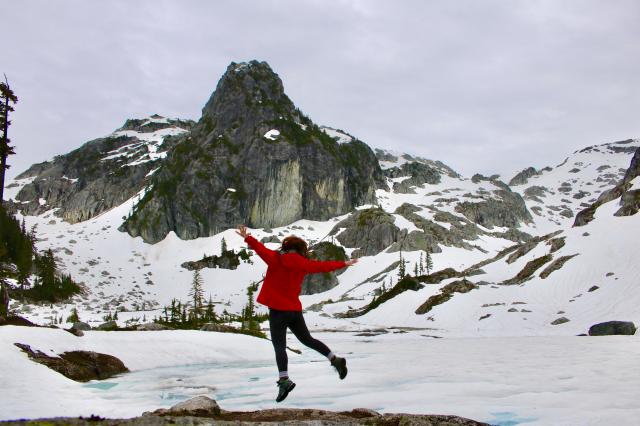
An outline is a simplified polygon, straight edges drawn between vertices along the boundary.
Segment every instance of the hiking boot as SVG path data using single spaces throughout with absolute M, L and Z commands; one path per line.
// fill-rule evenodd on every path
M 276 402 L 282 402 L 295 387 L 297 385 L 288 378 L 282 379 L 277 382 L 277 385 L 279 389 L 277 399 L 276 397 Z
M 331 360 L 331 364 L 337 371 L 341 380 L 345 378 L 347 375 L 346 359 L 344 358 L 339 357 L 335 357 Z

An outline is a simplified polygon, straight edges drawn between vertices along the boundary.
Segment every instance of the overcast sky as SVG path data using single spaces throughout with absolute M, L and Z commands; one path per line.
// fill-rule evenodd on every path
M 374 147 L 389 148 L 442 161 L 464 175 L 501 173 L 505 180 L 526 166 L 542 167 L 559 163 L 572 151 L 587 146 L 640 136 L 640 2 L 634 0 L 570 1 L 557 0 L 443 1 L 265 1 L 177 1 L 0 0 L 4 42 L 0 55 L 0 72 L 4 72 L 19 99 L 9 133 L 18 154 L 10 158 L 10 178 L 32 164 L 72 150 L 88 140 L 106 135 L 122 125 L 126 119 L 156 114 L 198 120 L 204 105 L 230 61 L 266 60 L 283 81 L 286 93 L 316 123 L 344 129 Z

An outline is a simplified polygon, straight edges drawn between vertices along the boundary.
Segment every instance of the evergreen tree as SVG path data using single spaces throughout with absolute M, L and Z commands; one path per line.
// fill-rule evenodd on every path
M 224 237 L 223 237 L 221 241 L 221 254 L 223 254 L 228 251 L 228 249 L 226 241 Z
M 415 263 L 414 266 L 414 277 L 417 277 L 419 275 L 418 264 L 419 263 Z
M 259 330 L 259 325 L 256 319 L 255 314 L 255 304 L 253 295 L 258 288 L 258 283 L 253 283 L 247 287 L 247 296 L 248 300 L 246 305 L 243 311 L 243 319 L 241 327 L 244 329 L 247 329 L 253 331 Z
M 176 300 L 174 297 L 171 301 L 170 312 L 170 321 L 172 324 L 176 322 L 177 320 L 176 304 Z
M 424 271 L 423 255 L 421 250 L 420 252 L 419 267 L 419 271 L 420 275 L 424 275 L 425 269 Z
M 55 258 L 51 249 L 49 249 L 44 252 L 44 255 L 40 257 L 39 270 L 39 276 L 41 280 L 40 284 L 44 286 L 55 287 L 55 274 L 57 267 Z
M 198 269 L 196 269 L 193 276 L 192 285 L 189 294 L 193 305 L 192 306 L 191 316 L 196 324 L 200 316 L 202 310 L 204 293 L 202 279 L 200 273 Z
M 2 133 L 0 136 L 0 206 L 4 203 L 5 172 L 9 167 L 7 163 L 8 156 L 15 154 L 15 152 L 10 144 L 10 140 L 8 137 L 8 128 L 11 123 L 9 119 L 9 113 L 14 110 L 11 104 L 15 104 L 18 100 L 14 93 L 11 89 L 5 76 L 5 82 L 0 82 L 0 126 Z
M 433 263 L 432 261 L 431 254 L 430 250 L 427 250 L 426 255 L 426 271 L 429 275 L 433 267 Z
M 400 279 L 403 279 L 406 275 L 406 266 L 405 261 L 402 255 L 402 251 L 400 251 L 400 262 L 398 275 Z
M 182 313 L 183 309 L 182 302 L 180 301 L 178 301 L 176 307 L 176 323 L 180 323 L 182 320 Z
M 215 309 L 214 311 L 213 303 L 211 295 L 210 295 L 205 313 L 205 321 L 208 322 L 215 322 L 216 320 Z
M 78 322 L 80 321 L 77 309 L 78 308 L 74 307 L 71 313 L 67 319 L 68 324 L 69 323 L 73 323 Z

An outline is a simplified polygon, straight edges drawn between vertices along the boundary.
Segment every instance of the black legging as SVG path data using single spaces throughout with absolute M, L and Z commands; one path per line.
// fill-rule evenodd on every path
M 271 339 L 275 350 L 277 364 L 279 372 L 286 372 L 288 367 L 288 359 L 286 351 L 286 336 L 287 328 L 289 328 L 301 343 L 317 351 L 326 357 L 332 352 L 325 344 L 311 336 L 305 322 L 301 311 L 286 311 L 271 309 L 269 311 L 269 319 Z

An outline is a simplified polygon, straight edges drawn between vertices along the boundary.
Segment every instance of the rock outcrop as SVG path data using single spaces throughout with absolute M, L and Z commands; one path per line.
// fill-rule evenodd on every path
M 193 426 L 231 425 L 237 426 L 252 425 L 310 425 L 345 426 L 365 425 L 378 426 L 399 425 L 432 426 L 489 426 L 488 424 L 452 415 L 435 415 L 379 413 L 367 408 L 356 408 L 350 411 L 335 412 L 315 409 L 298 409 L 290 408 L 268 409 L 253 411 L 229 411 L 221 409 L 216 401 L 205 396 L 200 396 L 179 403 L 167 409 L 159 409 L 152 412 L 146 412 L 140 417 L 128 419 L 106 419 L 95 416 L 87 418 L 69 418 L 39 419 L 37 424 L 45 424 L 54 426 L 91 426 L 95 425 L 110 426 L 120 425 L 133 426 L 158 426 L 162 425 Z M 6 424 L 18 426 L 34 424 L 27 420 L 8 421 Z
M 335 317 L 340 318 L 352 318 L 361 316 L 369 312 L 384 303 L 409 290 L 418 291 L 425 286 L 419 282 L 417 278 L 409 276 L 407 276 L 396 283 L 390 290 L 381 293 L 378 297 L 368 304 L 358 309 L 352 309 L 345 312 L 335 314 Z
M 217 268 L 235 270 L 239 266 L 241 262 L 251 262 L 251 256 L 250 252 L 243 248 L 236 253 L 235 250 L 225 250 L 219 255 L 205 256 L 201 259 L 196 261 L 189 261 L 181 263 L 181 267 L 191 271 L 206 268 Z
M 626 171 L 623 179 L 612 188 L 600 194 L 597 200 L 581 211 L 576 216 L 573 227 L 583 226 L 592 221 L 596 211 L 600 206 L 615 199 L 620 198 L 621 208 L 613 215 L 620 216 L 628 216 L 636 214 L 640 209 L 640 190 L 631 190 L 633 180 L 640 175 L 640 148 L 635 149 L 629 168 Z
M 358 210 L 345 219 L 336 224 L 331 232 L 332 235 L 338 234 L 335 237 L 343 246 L 357 249 L 351 254 L 353 258 L 378 254 L 399 239 L 401 232 L 399 228 L 394 224 L 395 220 L 393 216 L 380 208 L 369 208 L 371 209 Z M 347 228 L 345 229 L 340 232 L 341 228 Z
M 472 222 L 490 229 L 495 226 L 511 228 L 516 228 L 522 223 L 527 223 L 532 221 L 532 217 L 528 210 L 524 201 L 520 194 L 512 191 L 507 184 L 499 180 L 497 175 L 487 177 L 477 174 L 472 177 L 473 183 L 478 183 L 482 181 L 487 181 L 499 189 L 491 191 L 491 196 L 487 195 L 483 196 L 483 200 L 479 202 L 473 202 L 465 201 L 455 206 L 455 211 L 462 214 Z
M 68 154 L 57 156 L 51 161 L 35 164 L 26 171 L 18 175 L 16 179 L 33 179 L 22 187 L 16 197 L 16 208 L 28 215 L 36 215 L 57 207 L 56 215 L 71 223 L 87 220 L 125 202 L 137 194 L 147 185 L 150 173 L 159 166 L 167 152 L 194 123 L 188 120 L 176 120 L 166 119 L 159 116 L 153 116 L 144 120 L 129 120 L 119 129 L 109 136 L 90 141 Z
M 477 239 L 482 232 L 475 224 L 455 216 L 450 213 L 441 211 L 433 207 L 429 208 L 437 213 L 434 214 L 434 221 L 427 219 L 416 213 L 421 209 L 411 204 L 404 203 L 395 210 L 395 212 L 411 222 L 423 232 L 413 231 L 406 236 L 391 247 L 389 251 L 397 251 L 401 249 L 405 251 L 420 250 L 430 251 L 432 253 L 438 253 L 442 251 L 438 244 L 440 244 L 468 249 L 473 249 L 468 242 Z M 450 225 L 449 227 L 442 226 L 438 222 L 446 223 Z
M 392 178 L 403 177 L 408 176 L 408 179 L 406 179 L 401 182 L 394 183 L 393 187 L 393 191 L 399 193 L 414 193 L 411 187 L 420 186 L 424 184 L 437 184 L 441 182 L 440 172 L 435 168 L 423 163 L 417 162 L 408 162 L 410 163 L 405 163 L 398 167 L 391 168 L 384 171 L 385 176 Z
M 345 271 L 343 269 L 336 271 L 327 273 L 309 274 L 305 276 L 301 289 L 301 295 L 307 295 L 319 293 L 329 290 L 339 284 L 337 276 Z M 310 259 L 325 261 L 332 260 L 345 261 L 349 259 L 343 248 L 332 243 L 323 241 L 311 247 Z
M 509 182 L 509 186 L 513 186 L 522 185 L 526 184 L 529 178 L 541 174 L 535 168 L 531 167 L 523 170 L 514 176 Z
M 446 302 L 452 298 L 455 293 L 466 293 L 479 287 L 472 282 L 465 279 L 452 282 L 444 286 L 439 293 L 430 297 L 416 309 L 415 313 L 419 315 L 427 313 L 436 306 Z
M 111 355 L 87 351 L 75 351 L 65 352 L 58 357 L 51 357 L 40 351 L 33 351 L 29 345 L 18 343 L 14 344 L 28 355 L 30 359 L 46 366 L 75 381 L 84 382 L 91 380 L 102 380 L 129 371 L 121 360 Z
M 152 176 L 150 188 L 123 225 L 122 229 L 151 243 L 159 241 L 173 230 L 183 240 L 209 236 L 242 223 L 255 227 L 278 227 L 302 218 L 322 220 L 351 211 L 355 206 L 375 202 L 375 189 L 384 184 L 383 175 L 373 151 L 359 140 L 342 143 L 328 135 L 298 110 L 284 92 L 282 81 L 265 62 L 252 61 L 248 63 L 231 64 L 219 82 L 214 93 L 203 109 L 201 118 L 186 137 L 174 146 L 157 172 Z
M 637 328 L 633 322 L 623 321 L 609 321 L 607 322 L 599 323 L 594 325 L 589 328 L 588 334 L 591 336 L 618 335 L 635 335 Z
M 500 283 L 502 285 L 512 285 L 521 284 L 533 278 L 533 276 L 537 270 L 545 264 L 551 261 L 554 257 L 550 254 L 538 257 L 526 263 L 522 270 L 514 277 L 506 280 Z M 564 261 L 558 265 L 558 269 L 564 262 Z

